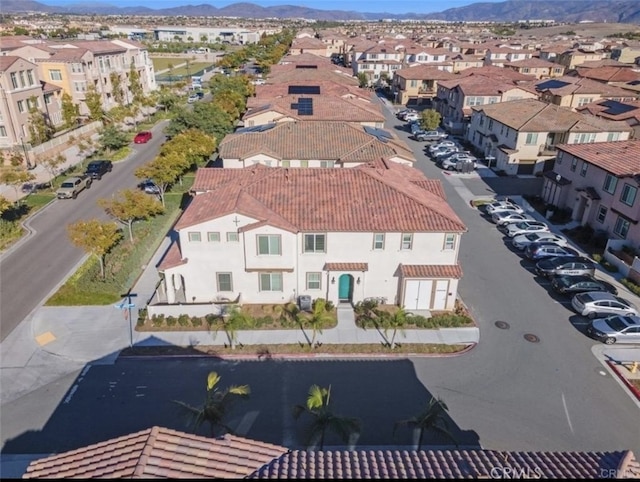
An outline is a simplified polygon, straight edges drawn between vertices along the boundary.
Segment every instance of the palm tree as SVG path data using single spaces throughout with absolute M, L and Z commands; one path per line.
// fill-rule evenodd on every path
M 391 351 L 396 348 L 395 341 L 398 330 L 404 335 L 404 327 L 406 324 L 406 312 L 403 308 L 399 308 L 392 314 L 388 316 L 381 317 L 385 335 L 385 338 L 387 338 L 387 333 L 389 329 L 393 329 L 393 334 L 390 342 L 389 343 Z
M 221 378 L 216 372 L 209 372 L 207 379 L 207 394 L 206 399 L 202 407 L 194 407 L 184 402 L 173 400 L 184 409 L 194 427 L 195 433 L 205 421 L 209 424 L 211 437 L 216 436 L 216 429 L 221 428 L 225 430 L 222 434 L 229 432 L 233 434 L 233 430 L 224 422 L 227 416 L 235 402 L 239 398 L 248 398 L 250 391 L 249 385 L 231 386 L 223 390 L 217 386 Z
M 253 322 L 253 318 L 250 315 L 243 311 L 237 306 L 233 306 L 229 313 L 222 313 L 219 318 L 221 322 L 222 328 L 226 333 L 229 343 L 231 349 L 235 349 L 237 342 L 237 330 L 242 327 L 252 326 Z
M 326 311 L 326 300 L 318 297 L 313 305 L 312 313 L 309 315 L 300 314 L 299 316 L 302 324 L 306 324 L 312 327 L 312 338 L 309 343 L 310 346 L 314 346 L 317 333 L 322 334 L 322 326 L 326 323 L 331 322 L 333 319 L 332 315 Z
M 293 407 L 293 417 L 297 420 L 303 412 L 314 418 L 309 428 L 309 433 L 307 446 L 311 446 L 315 441 L 319 441 L 319 450 L 323 450 L 327 430 L 331 430 L 335 433 L 342 439 L 344 443 L 348 443 L 351 436 L 360 434 L 360 421 L 354 418 L 339 417 L 332 413 L 329 408 L 331 388 L 322 388 L 316 385 L 312 385 L 309 390 L 308 397 L 305 405 L 297 405 Z
M 394 435 L 397 428 L 401 426 L 405 426 L 419 430 L 419 435 L 418 450 L 420 450 L 425 432 L 429 431 L 433 431 L 446 436 L 449 439 L 454 442 L 456 446 L 458 445 L 456 440 L 449 430 L 449 425 L 446 416 L 448 409 L 447 405 L 439 398 L 431 397 L 425 409 L 418 415 L 409 419 L 396 422 L 394 426 Z

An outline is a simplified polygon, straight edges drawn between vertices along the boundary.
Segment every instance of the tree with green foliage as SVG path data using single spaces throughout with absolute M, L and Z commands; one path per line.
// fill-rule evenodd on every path
M 346 445 L 351 437 L 360 433 L 360 423 L 357 419 L 337 416 L 330 409 L 331 386 L 328 388 L 322 388 L 316 385 L 311 385 L 305 405 L 295 405 L 293 408 L 293 416 L 296 421 L 304 413 L 312 417 L 313 421 L 309 426 L 306 444 L 307 447 L 318 446 L 319 450 L 323 450 L 327 431 L 331 431 L 338 435 Z
M 368 87 L 369 83 L 369 80 L 367 75 L 363 72 L 359 72 L 357 75 L 358 83 L 359 81 L 359 86 L 360 88 L 364 88 Z
M 30 139 L 30 143 L 34 145 L 38 145 L 51 139 L 53 135 L 53 130 L 47 121 L 45 114 L 38 109 L 37 104 L 37 98 L 33 96 L 29 98 L 28 103 L 30 105 L 28 123 L 28 128 Z
M 85 94 L 85 103 L 89 112 L 89 118 L 94 121 L 97 120 L 101 120 L 104 116 L 102 101 L 102 96 L 96 89 L 95 85 L 89 85 Z
M 309 326 L 312 330 L 312 337 L 309 341 L 309 346 L 313 347 L 315 345 L 317 334 L 322 334 L 322 326 L 334 320 L 332 316 L 327 310 L 326 307 L 327 304 L 325 299 L 319 298 L 314 301 L 311 313 L 300 313 L 298 316 L 302 326 Z
M 164 209 L 160 202 L 154 197 L 148 195 L 142 191 L 129 189 L 120 192 L 117 197 L 110 199 L 102 199 L 97 202 L 105 211 L 109 215 L 128 227 L 130 244 L 134 242 L 133 231 L 132 227 L 134 222 L 140 220 L 146 220 L 156 215 L 163 213 Z
M 97 257 L 100 264 L 100 273 L 102 278 L 105 279 L 105 256 L 118 242 L 122 236 L 121 231 L 115 223 L 95 220 L 81 221 L 68 225 L 68 234 L 72 243 L 86 252 Z
M 161 149 L 161 155 L 173 152 L 184 156 L 187 169 L 191 168 L 204 166 L 215 150 L 217 143 L 214 137 L 196 129 L 188 129 L 175 136 L 164 144 Z
M 113 97 L 117 104 L 123 104 L 124 96 L 124 92 L 122 84 L 122 80 L 120 76 L 117 72 L 112 71 L 109 75 L 110 80 L 112 89 L 112 93 Z
M 181 401 L 173 401 L 177 404 L 182 407 L 188 417 L 188 424 L 191 425 L 196 433 L 203 423 L 208 423 L 210 427 L 210 436 L 214 438 L 217 434 L 222 435 L 229 433 L 233 434 L 234 432 L 225 421 L 238 400 L 248 398 L 251 392 L 249 385 L 233 385 L 225 389 L 218 388 L 221 378 L 217 373 L 212 371 L 207 375 L 206 396 L 205 401 L 202 406 L 196 407 Z M 218 433 L 218 429 L 223 429 L 219 432 Z
M 433 109 L 426 109 L 422 111 L 420 119 L 420 126 L 425 130 L 429 131 L 437 129 L 440 125 L 441 119 L 441 114 Z
M 408 427 L 414 430 L 418 430 L 418 443 L 417 450 L 421 450 L 424 436 L 426 432 L 432 431 L 442 435 L 455 443 L 456 447 L 458 445 L 455 438 L 450 431 L 446 413 L 448 411 L 448 407 L 442 400 L 431 397 L 425 409 L 420 413 L 412 418 L 396 422 L 393 429 L 394 435 L 398 427 Z
M 229 347 L 234 350 L 238 342 L 237 337 L 237 331 L 241 328 L 253 325 L 254 319 L 247 313 L 241 309 L 242 308 L 234 304 L 227 312 L 223 312 L 218 318 L 219 322 L 215 329 L 216 333 L 220 330 L 224 331 L 227 337 L 229 343 Z
M 40 163 L 45 169 L 49 175 L 49 186 L 53 188 L 53 181 L 59 173 L 60 166 L 64 163 L 66 159 L 63 155 L 59 153 L 55 156 L 50 156 L 43 159 Z
M 30 172 L 26 170 L 21 165 L 0 171 L 0 184 L 6 184 L 12 187 L 15 193 L 16 199 L 20 198 L 19 193 L 20 187 L 24 184 L 35 180 L 35 176 Z
M 140 167 L 135 171 L 134 175 L 142 180 L 147 179 L 151 179 L 158 188 L 162 206 L 165 206 L 165 196 L 166 192 L 171 185 L 175 183 L 185 170 L 185 162 L 184 157 L 171 153 L 165 155 L 159 155 L 151 161 Z
M 68 129 L 76 126 L 78 118 L 80 114 L 78 105 L 73 103 L 73 99 L 68 93 L 64 92 L 62 96 L 61 101 L 62 116 L 64 123 L 64 128 Z
M 109 152 L 116 151 L 129 144 L 129 139 L 126 133 L 123 132 L 114 125 L 108 125 L 101 131 L 98 142 L 104 150 Z
M 4 213 L 8 211 L 13 208 L 13 203 L 3 196 L 0 196 L 0 217 Z
M 172 109 L 176 106 L 180 104 L 180 98 L 173 90 L 166 87 L 166 86 L 162 86 L 158 92 L 157 97 L 157 103 L 163 107 L 165 112 Z
M 217 104 L 212 102 L 193 103 L 193 109 L 177 108 L 175 115 L 165 130 L 165 132 L 168 136 L 172 137 L 188 129 L 197 129 L 205 133 L 214 137 L 218 143 L 229 133 L 233 131 L 233 118 Z
M 135 67 L 135 64 L 132 58 L 129 73 L 129 90 L 132 94 L 133 98 L 133 102 L 142 102 L 145 97 L 144 94 L 143 89 L 140 78 L 140 75 L 138 71 Z
M 401 306 L 392 313 L 385 312 L 380 310 L 378 312 L 380 323 L 384 330 L 384 336 L 388 339 L 387 335 L 389 330 L 394 330 L 391 339 L 388 343 L 391 350 L 396 349 L 396 344 L 395 339 L 399 330 L 404 335 L 404 328 L 406 325 L 407 319 L 406 321 L 407 313 Z

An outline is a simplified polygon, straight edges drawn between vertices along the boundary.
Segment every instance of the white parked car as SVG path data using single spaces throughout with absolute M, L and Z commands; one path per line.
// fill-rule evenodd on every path
M 492 222 L 499 226 L 515 222 L 528 221 L 536 220 L 534 218 L 528 215 L 514 212 L 506 211 L 499 211 L 493 213 L 491 217 Z
M 473 169 L 477 169 L 477 159 L 474 157 L 465 153 L 454 153 L 438 162 L 441 167 L 446 170 L 452 171 L 457 170 L 458 162 L 465 161 L 469 161 L 473 163 Z
M 549 231 L 549 227 L 544 223 L 537 221 L 523 221 L 515 223 L 506 224 L 506 235 L 511 238 L 521 234 L 543 231 Z
M 437 143 L 429 146 L 428 149 L 430 153 L 446 147 L 457 147 L 457 145 L 454 141 L 448 140 L 444 140 L 442 141 Z
M 563 246 L 568 245 L 568 240 L 562 236 L 548 231 L 539 231 L 541 232 L 536 232 L 519 235 L 514 237 L 512 241 L 512 244 L 516 249 L 523 250 L 532 243 L 539 242 L 551 242 Z
M 406 122 L 416 121 L 420 119 L 420 114 L 416 113 L 408 113 L 403 116 L 403 120 L 408 121 Z
M 519 206 L 508 201 L 496 201 L 486 205 L 485 206 L 486 213 L 491 215 L 496 212 L 502 211 L 520 213 L 521 215 L 525 211 Z

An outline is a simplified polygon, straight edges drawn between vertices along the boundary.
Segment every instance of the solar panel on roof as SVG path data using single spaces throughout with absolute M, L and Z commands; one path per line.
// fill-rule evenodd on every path
M 617 115 L 625 113 L 636 109 L 636 107 L 613 100 L 608 100 L 601 103 L 601 105 L 605 106 L 608 108 L 602 112 L 611 115 Z
M 296 65 L 296 69 L 317 69 L 317 65 Z
M 384 143 L 388 143 L 388 140 L 393 138 L 391 134 L 388 132 L 384 130 L 371 127 L 367 126 L 364 126 L 364 128 L 365 132 L 376 137 L 378 140 Z
M 273 123 L 267 123 L 269 124 L 265 124 L 257 126 L 246 127 L 240 128 L 235 131 L 235 133 L 261 132 L 271 129 L 277 124 Z
M 291 104 L 291 109 L 297 110 L 298 115 L 313 115 L 313 98 L 299 98 L 297 103 Z
M 628 82 L 628 85 L 634 85 L 632 86 L 638 85 L 640 84 L 640 80 L 635 80 Z
M 540 90 L 555 89 L 570 85 L 570 83 L 568 82 L 561 81 L 556 79 L 552 79 L 541 83 L 536 86 L 536 90 Z
M 320 86 L 289 85 L 288 90 L 288 94 L 316 95 L 320 95 Z

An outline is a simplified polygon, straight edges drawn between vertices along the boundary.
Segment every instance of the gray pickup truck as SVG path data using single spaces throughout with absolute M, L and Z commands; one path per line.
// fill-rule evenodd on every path
M 75 199 L 82 190 L 91 188 L 92 178 L 87 175 L 80 175 L 82 176 L 69 177 L 61 184 L 60 188 L 56 192 L 57 199 Z

